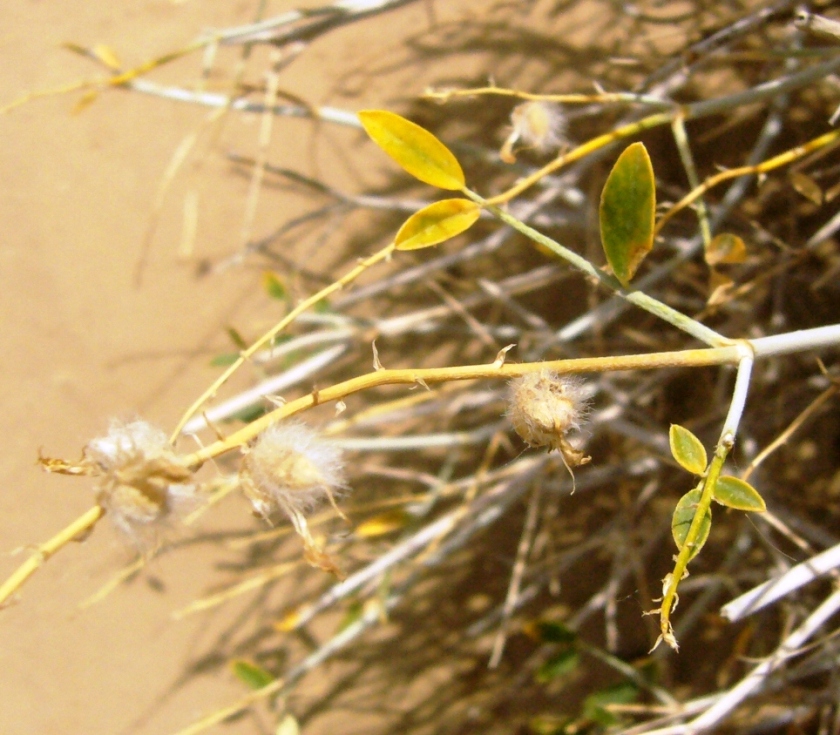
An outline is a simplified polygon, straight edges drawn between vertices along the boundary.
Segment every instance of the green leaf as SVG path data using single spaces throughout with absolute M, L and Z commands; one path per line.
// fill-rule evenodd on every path
M 226 354 L 221 354 L 213 358 L 210 362 L 210 366 L 215 367 L 226 367 L 231 365 L 237 361 L 240 357 L 242 353 L 224 353 Z
M 466 199 L 458 198 L 443 200 L 429 205 L 409 217 L 402 226 L 395 237 L 396 250 L 414 250 L 436 245 L 464 232 L 476 222 L 480 215 L 480 205 Z
M 268 407 L 258 404 L 256 405 L 246 407 L 232 414 L 223 420 L 227 423 L 238 421 L 244 423 L 250 423 L 263 416 L 268 412 Z
M 637 142 L 629 146 L 621 155 L 614 166 L 602 191 L 599 214 L 602 243 L 608 263 L 618 280 L 626 287 L 634 275 L 640 263 L 651 249 L 653 244 L 655 205 L 655 183 L 652 165 L 646 149 L 642 143 Z
M 227 327 L 226 330 L 229 337 L 233 343 L 238 349 L 242 350 L 246 350 L 249 346 L 245 339 L 242 336 L 234 327 Z
M 589 696 L 584 700 L 583 709 L 584 717 L 604 726 L 609 726 L 615 724 L 619 721 L 618 717 L 608 710 L 609 705 L 631 703 L 639 697 L 639 688 L 631 682 L 623 682 L 608 687 Z
M 695 516 L 702 493 L 700 489 L 694 489 L 685 494 L 678 503 L 672 518 L 672 533 L 678 549 L 682 550 L 689 530 Z M 693 559 L 702 548 L 708 538 L 711 526 L 711 512 L 709 508 L 700 527 L 700 531 L 693 547 L 689 560 Z
M 287 296 L 287 292 L 284 285 L 277 275 L 270 271 L 263 272 L 262 282 L 264 288 L 270 297 L 280 300 L 285 300 Z
M 367 133 L 375 143 L 411 175 L 423 182 L 445 190 L 462 190 L 466 184 L 462 168 L 452 152 L 434 135 L 420 126 L 392 112 L 381 110 L 365 110 L 358 113 L 359 120 Z
M 713 493 L 714 500 L 720 504 L 738 510 L 753 512 L 766 512 L 765 502 L 756 489 L 746 482 L 733 476 L 720 476 L 716 482 Z
M 275 678 L 271 673 L 259 666 L 245 660 L 236 660 L 231 662 L 231 667 L 235 676 L 247 686 L 251 689 L 257 690 L 262 688 L 273 682 Z
M 548 643 L 556 643 L 571 644 L 578 638 L 576 633 L 560 623 L 546 620 L 539 620 L 529 624 L 528 623 L 526 632 L 541 642 Z
M 554 655 L 545 662 L 536 672 L 535 678 L 538 683 L 545 684 L 555 679 L 573 672 L 577 667 L 579 663 L 579 655 L 574 649 L 566 650 Z
M 705 472 L 707 464 L 707 455 L 705 449 L 700 441 L 694 434 L 684 427 L 672 423 L 669 432 L 669 441 L 672 454 L 675 460 L 685 469 L 695 475 L 701 475 Z

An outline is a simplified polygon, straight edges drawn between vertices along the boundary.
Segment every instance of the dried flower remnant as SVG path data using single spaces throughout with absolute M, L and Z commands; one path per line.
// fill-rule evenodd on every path
M 566 141 L 565 135 L 567 127 L 566 117 L 558 105 L 542 101 L 529 101 L 516 106 L 510 115 L 513 129 L 500 150 L 500 158 L 507 163 L 513 163 L 517 160 L 512 148 L 520 141 L 524 147 L 532 148 L 542 154 L 554 151 L 561 147 Z
M 97 500 L 117 527 L 141 550 L 149 551 L 157 544 L 160 532 L 167 522 L 183 515 L 195 507 L 197 500 L 195 484 L 188 482 L 192 476 L 190 469 L 183 464 L 172 448 L 164 432 L 144 421 L 113 422 L 107 435 L 90 441 L 84 450 L 85 462 L 98 469 L 100 475 Z
M 240 475 L 243 491 L 259 515 L 267 519 L 279 511 L 286 514 L 303 540 L 307 558 L 312 564 L 340 576 L 340 572 L 328 555 L 318 548 L 308 528 L 305 515 L 327 501 L 335 507 L 335 497 L 345 486 L 341 453 L 337 448 L 320 438 L 316 432 L 301 422 L 287 421 L 272 426 L 262 433 L 245 455 Z
M 591 458 L 571 445 L 566 435 L 571 431 L 580 429 L 587 416 L 588 404 L 581 381 L 575 377 L 561 376 L 546 368 L 522 376 L 510 382 L 508 415 L 514 428 L 521 438 L 532 447 L 548 447 L 549 451 L 555 449 L 560 452 L 567 467 L 571 469 L 589 462 Z

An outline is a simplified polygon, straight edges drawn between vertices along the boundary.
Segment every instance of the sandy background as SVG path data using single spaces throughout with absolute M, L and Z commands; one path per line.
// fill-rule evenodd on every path
M 102 433 L 111 417 L 142 415 L 168 429 L 215 372 L 207 366 L 212 353 L 229 349 L 221 327 L 250 320 L 249 311 L 265 305 L 265 297 L 251 287 L 256 273 L 236 268 L 219 277 L 197 278 L 195 264 L 178 261 L 180 191 L 175 187 L 171 207 L 165 208 L 140 289 L 133 280 L 159 179 L 177 145 L 207 113 L 192 108 L 112 90 L 79 115 L 71 114 L 77 95 L 37 100 L 0 119 L 3 237 L 0 246 L 0 299 L 5 347 L 2 359 L 2 481 L 0 495 L 0 576 L 6 577 L 22 558 L 6 552 L 45 539 L 90 506 L 93 497 L 86 481 L 45 475 L 34 465 L 39 446 L 49 455 L 76 458 L 87 439 Z M 216 677 L 173 688 L 191 654 L 200 649 L 205 619 L 171 623 L 169 613 L 205 589 L 213 572 L 205 551 L 193 549 L 156 560 L 150 573 L 86 612 L 75 608 L 132 557 L 105 523 L 86 543 L 66 550 L 30 581 L 17 605 L 3 611 L 0 626 L 0 732 L 5 734 L 167 732 L 244 693 L 238 681 Z M 107 42 L 128 66 L 186 43 L 203 28 L 249 21 L 254 3 L 147 2 L 100 3 L 11 0 L 0 11 L 2 58 L 0 96 L 4 104 L 24 92 L 63 84 L 99 72 L 91 63 L 59 48 L 65 40 L 87 45 Z M 219 257 L 237 248 L 234 234 L 241 227 L 244 180 L 233 180 L 211 167 L 200 172 L 204 196 L 198 245 L 204 257 Z M 318 79 L 309 65 L 307 85 L 316 92 Z
M 0 223 L 0 304 L 2 308 L 2 480 L 0 487 L 0 577 L 5 577 L 24 559 L 26 545 L 44 541 L 92 505 L 89 481 L 46 475 L 35 465 L 39 447 L 46 455 L 74 459 L 88 439 L 103 433 L 112 417 L 142 416 L 168 429 L 217 372 L 208 363 L 212 355 L 231 350 L 223 329 L 230 324 L 256 330 L 269 324 L 265 295 L 254 286 L 260 273 L 245 266 L 200 278 L 198 260 L 220 261 L 237 249 L 248 180 L 231 175 L 222 155 L 208 156 L 200 169 L 187 169 L 176 182 L 160 217 L 140 288 L 133 281 L 160 178 L 177 146 L 204 118 L 207 111 L 111 89 L 78 115 L 73 112 L 79 93 L 35 100 L 0 118 Z M 17 602 L 0 614 L 0 734 L 57 733 L 156 733 L 173 731 L 244 693 L 231 674 L 180 679 L 186 666 L 211 638 L 212 616 L 173 622 L 169 614 L 205 591 L 213 578 L 212 553 L 204 546 L 157 558 L 148 571 L 94 607 L 80 612 L 77 606 L 132 558 L 112 529 L 103 523 L 85 543 L 66 548 L 30 581 Z M 203 29 L 250 22 L 256 4 L 129 0 L 115 4 L 20 0 L 7 0 L 0 11 L 0 105 L 28 91 L 49 88 L 100 73 L 92 63 L 61 48 L 61 43 L 108 44 L 128 67 L 189 42 Z M 333 34 L 307 51 L 307 58 L 284 73 L 282 85 L 316 103 L 327 103 L 335 93 L 335 80 L 348 72 L 348 59 L 371 58 L 403 33 L 429 22 L 423 3 L 391 15 L 385 23 Z M 197 257 L 186 263 L 177 254 L 184 194 L 193 185 L 201 192 Z M 387 105 L 395 87 L 379 88 L 351 75 L 341 80 L 357 97 L 353 105 Z M 256 232 L 263 232 L 295 209 L 294 197 L 276 196 L 258 210 Z M 313 149 L 280 135 L 275 144 L 284 164 L 306 170 Z M 217 145 L 221 151 L 232 140 L 254 143 L 256 120 L 231 120 Z M 195 56 L 157 74 L 157 81 L 194 79 L 200 68 Z M 286 135 L 305 135 L 310 125 L 299 121 L 288 124 Z M 270 2 L 267 15 L 302 3 Z M 254 731 L 247 717 L 227 731 Z M 398 88 L 402 94 L 414 72 L 404 69 Z M 346 176 L 339 165 L 333 182 Z

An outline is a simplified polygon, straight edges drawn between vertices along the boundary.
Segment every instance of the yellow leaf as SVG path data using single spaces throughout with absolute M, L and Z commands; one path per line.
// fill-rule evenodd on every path
M 409 516 L 402 510 L 392 510 L 369 519 L 361 523 L 355 530 L 355 534 L 361 538 L 372 538 L 388 534 L 405 526 L 409 520 Z
M 392 112 L 381 110 L 366 110 L 358 113 L 359 120 L 370 138 L 411 175 L 423 182 L 447 190 L 462 190 L 465 185 L 465 178 L 460 165 L 450 150 L 434 135 L 420 126 Z
M 93 56 L 110 69 L 114 71 L 119 71 L 121 68 L 121 63 L 113 50 L 105 44 L 97 44 L 92 51 Z
M 290 632 L 296 629 L 301 618 L 300 612 L 300 608 L 294 608 L 288 612 L 279 620 L 274 623 L 272 627 L 279 632 L 283 633 Z
M 424 208 L 409 217 L 399 230 L 395 238 L 396 250 L 414 250 L 436 245 L 464 232 L 476 222 L 480 215 L 480 205 L 466 199 L 457 198 L 439 201 Z
M 711 240 L 705 250 L 705 261 L 711 266 L 715 266 L 719 264 L 735 264 L 745 262 L 747 253 L 744 241 L 736 235 L 728 233 L 720 233 Z

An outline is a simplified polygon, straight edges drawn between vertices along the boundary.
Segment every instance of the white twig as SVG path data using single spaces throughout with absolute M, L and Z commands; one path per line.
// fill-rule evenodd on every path
M 744 700 L 759 688 L 767 678 L 815 634 L 824 623 L 840 609 L 840 589 L 830 595 L 777 649 L 774 654 L 757 666 L 734 687 L 727 692 L 709 709 L 686 726 L 686 733 L 696 733 L 715 727 Z
M 747 592 L 722 607 L 720 612 L 722 616 L 733 622 L 752 614 L 817 578 L 840 566 L 840 544 L 839 544 L 791 568 L 775 579 L 771 579 Z

